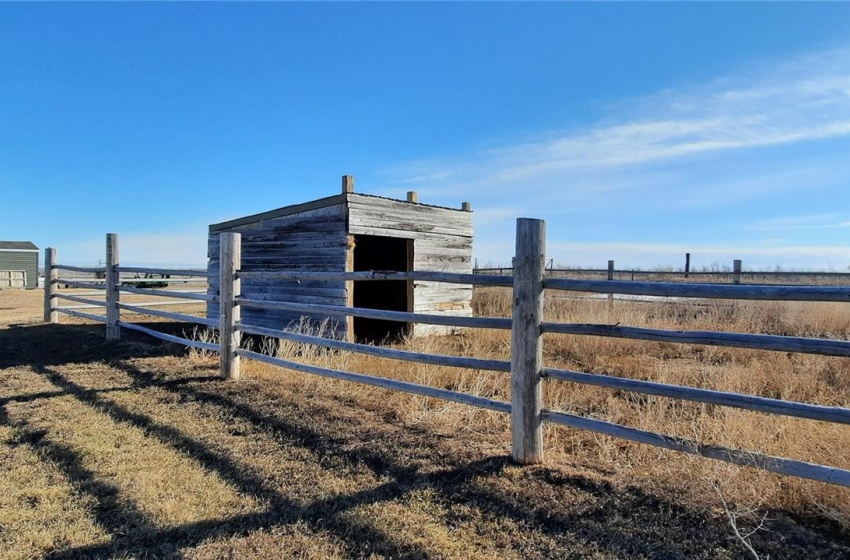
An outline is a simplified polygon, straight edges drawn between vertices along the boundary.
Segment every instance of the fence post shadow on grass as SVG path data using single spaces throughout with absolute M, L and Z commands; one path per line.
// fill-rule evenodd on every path
M 137 428 L 166 445 L 194 459 L 242 492 L 269 502 L 274 507 L 266 511 L 160 529 L 150 528 L 133 505 L 121 502 L 120 517 L 138 525 L 136 533 L 114 536 L 120 522 L 103 519 L 103 527 L 115 537 L 109 543 L 56 551 L 51 557 L 71 558 L 133 553 L 153 547 L 187 547 L 221 536 L 245 534 L 260 528 L 290 524 L 303 519 L 315 528 L 338 534 L 354 550 L 365 541 L 387 554 L 416 558 L 428 557 L 424 550 L 389 537 L 379 527 L 371 527 L 345 519 L 340 515 L 356 507 L 399 499 L 414 489 L 432 488 L 447 502 L 460 499 L 489 515 L 506 517 L 555 538 L 569 535 L 615 553 L 668 549 L 675 556 L 675 543 L 659 542 L 658 536 L 650 533 L 612 538 L 612 528 L 606 525 L 609 515 L 628 516 L 632 508 L 649 515 L 658 511 L 681 512 L 675 505 L 630 489 L 631 500 L 619 506 L 613 498 L 589 514 L 559 513 L 551 514 L 534 507 L 533 496 L 506 496 L 495 490 L 478 487 L 474 479 L 498 474 L 511 463 L 506 456 L 489 457 L 470 462 L 463 462 L 439 471 L 423 474 L 414 466 L 400 464 L 393 452 L 394 441 L 386 441 L 384 446 L 360 446 L 353 448 L 344 441 L 329 440 L 325 435 L 310 428 L 307 422 L 292 423 L 258 410 L 250 400 L 241 403 L 238 396 L 254 394 L 248 385 L 219 385 L 213 377 L 163 379 L 121 359 L 136 357 L 134 351 L 122 356 L 111 356 L 110 365 L 124 371 L 130 378 L 130 385 L 94 390 L 86 389 L 53 368 L 39 365 L 32 368 L 59 389 L 42 394 L 22 395 L 21 399 L 32 400 L 70 394 L 82 403 L 105 413 L 115 421 Z M 350 463 L 364 465 L 378 475 L 391 476 L 394 480 L 375 488 L 312 503 L 305 507 L 294 505 L 258 477 L 247 475 L 245 466 L 215 451 L 171 426 L 161 424 L 148 416 L 132 412 L 104 396 L 110 392 L 143 387 L 160 387 L 227 411 L 275 437 L 294 440 L 300 446 L 320 450 L 321 454 L 339 457 Z M 547 468 L 534 468 L 529 476 L 544 478 L 545 483 L 574 488 L 602 496 L 612 493 L 610 486 L 577 476 L 566 477 Z M 82 467 L 71 451 L 60 445 L 53 448 L 43 447 L 44 456 L 64 457 L 66 476 L 74 480 L 91 480 L 91 474 Z M 92 481 L 85 487 L 100 504 L 113 504 L 115 488 Z M 668 522 L 686 525 L 687 516 L 676 512 Z M 5 421 L 5 404 L 19 399 L 13 397 L 0 402 L 0 420 Z M 216 385 L 235 392 L 226 396 L 213 391 Z M 23 438 L 33 442 L 44 439 L 36 433 Z M 425 445 L 436 450 L 439 442 L 430 441 Z M 293 402 L 282 406 L 300 406 Z M 718 532 L 721 541 L 725 533 Z
M 85 389 L 72 381 L 60 372 L 45 366 L 35 366 L 34 371 L 66 393 L 73 396 L 80 402 L 108 416 L 114 421 L 143 431 L 146 435 L 192 459 L 243 494 L 257 499 L 259 503 L 269 503 L 268 511 L 240 516 L 217 521 L 185 525 L 171 530 L 147 530 L 137 535 L 128 534 L 115 537 L 110 543 L 79 547 L 54 553 L 51 558 L 101 557 L 105 554 L 114 555 L 136 552 L 158 545 L 181 547 L 199 543 L 217 536 L 242 534 L 271 525 L 283 525 L 305 520 L 316 528 L 330 531 L 354 549 L 360 541 L 368 543 L 371 551 L 380 551 L 393 557 L 428 558 L 427 554 L 414 544 L 399 542 L 379 528 L 363 523 L 354 524 L 339 514 L 357 506 L 397 498 L 407 491 L 402 487 L 389 489 L 381 488 L 319 501 L 305 508 L 290 500 L 235 460 L 186 435 L 178 428 L 161 423 L 144 414 L 136 413 L 117 403 Z M 134 385 L 165 387 L 173 391 L 178 384 L 141 382 Z M 107 488 L 94 485 L 92 489 L 103 493 L 95 497 L 100 501 L 111 492 Z M 171 535 L 174 542 L 161 541 L 165 534 Z M 201 532 L 191 535 L 192 530 Z
M 398 499 L 415 489 L 432 488 L 447 502 L 460 501 L 492 516 L 506 517 L 520 524 L 527 524 L 544 534 L 558 539 L 568 535 L 614 553 L 630 552 L 655 558 L 661 549 L 675 558 L 679 544 L 673 540 L 661 538 L 650 528 L 636 530 L 637 535 L 624 535 L 613 526 L 617 520 L 632 516 L 661 517 L 678 532 L 691 532 L 691 543 L 711 533 L 715 540 L 725 546 L 728 533 L 724 520 L 709 520 L 701 512 L 687 511 L 684 507 L 633 488 L 617 491 L 609 484 L 577 475 L 567 475 L 546 467 L 537 467 L 525 473 L 537 483 L 560 488 L 563 492 L 576 491 L 589 493 L 600 499 L 601 506 L 589 512 L 574 512 L 566 502 L 563 512 L 553 512 L 535 507 L 532 491 L 523 496 L 511 497 L 475 484 L 480 477 L 499 476 L 512 462 L 507 456 L 492 456 L 465 462 L 458 458 L 457 464 L 435 472 L 422 473 L 415 464 L 411 466 L 397 457 L 398 439 L 354 447 L 343 438 L 330 438 L 319 430 L 312 429 L 309 422 L 292 422 L 260 410 L 250 401 L 240 402 L 239 395 L 248 399 L 257 393 L 253 388 L 230 386 L 227 396 L 216 392 L 216 385 L 172 384 L 168 389 L 205 405 L 204 409 L 215 415 L 215 409 L 246 421 L 253 427 L 270 435 L 277 441 L 282 438 L 327 457 L 339 458 L 350 464 L 362 464 L 380 476 L 391 476 L 393 480 L 375 489 L 340 497 L 345 506 L 331 503 L 338 498 L 312 503 L 302 515 L 308 520 L 313 515 L 327 515 L 326 509 L 338 512 L 353 507 Z M 115 367 L 127 373 L 136 385 L 143 386 L 155 376 L 155 372 L 148 372 L 125 362 L 117 362 Z M 416 447 L 425 448 L 422 453 L 426 460 L 440 455 L 440 441 L 431 440 L 423 443 L 419 430 L 403 427 L 417 433 Z M 302 404 L 287 402 L 279 405 L 297 409 L 307 418 L 312 414 Z M 796 526 L 785 530 L 786 535 L 805 530 Z M 338 418 L 326 418 L 327 422 L 344 421 Z
M 104 341 L 103 327 L 99 325 L 79 324 L 52 324 L 14 325 L 0 331 L 0 368 L 24 367 L 35 365 L 57 366 L 69 363 L 92 363 L 107 360 L 138 357 L 150 357 L 167 354 L 173 354 L 177 346 L 156 342 L 152 344 L 152 339 L 144 335 L 130 331 L 124 334 L 120 343 Z M 164 322 L 150 322 L 151 327 L 166 332 L 183 333 L 187 328 L 186 324 Z
M 32 428 L 27 421 L 21 419 L 11 422 L 6 412 L 4 404 L 0 409 L 0 425 L 6 425 L 14 429 L 13 445 L 25 445 L 30 447 L 40 460 L 49 463 L 57 468 L 66 481 L 73 486 L 75 492 L 84 494 L 93 498 L 97 504 L 91 509 L 94 523 L 114 539 L 124 535 L 136 533 L 145 538 L 157 529 L 135 504 L 120 499 L 120 489 L 114 485 L 99 479 L 96 474 L 84 466 L 81 456 L 70 447 L 51 439 L 49 430 Z

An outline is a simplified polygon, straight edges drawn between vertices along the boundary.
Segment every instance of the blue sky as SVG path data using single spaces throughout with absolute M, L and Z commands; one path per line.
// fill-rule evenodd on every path
M 601 267 L 612 257 L 621 266 L 681 266 L 688 250 L 697 268 L 741 258 L 746 266 L 848 270 L 850 254 L 850 4 L 509 3 L 13 4 L 0 5 L 0 237 L 56 247 L 63 263 L 94 264 L 102 257 L 105 231 L 121 233 L 123 263 L 203 264 L 207 224 L 338 193 L 341 174 L 355 174 L 358 191 L 401 198 L 414 189 L 422 202 L 458 207 L 462 201 L 472 201 L 476 226 L 475 255 L 481 264 L 510 262 L 516 217 L 535 217 L 547 220 L 549 257 L 562 264 Z

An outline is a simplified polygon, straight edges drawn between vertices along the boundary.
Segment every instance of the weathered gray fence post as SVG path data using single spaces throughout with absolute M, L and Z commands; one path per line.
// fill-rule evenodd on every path
M 220 233 L 220 290 L 219 299 L 220 321 L 219 329 L 220 343 L 220 374 L 223 379 L 239 380 L 240 376 L 240 359 L 236 352 L 240 345 L 241 333 L 236 328 L 236 324 L 241 320 L 241 307 L 234 301 L 241 293 L 241 280 L 236 276 L 241 264 L 241 234 L 229 232 Z
M 733 284 L 741 284 L 741 279 L 742 261 L 739 259 L 735 259 L 733 262 Z
M 350 175 L 342 175 L 342 193 L 354 193 L 354 177 Z
M 117 269 L 120 261 L 119 256 L 118 234 L 114 233 L 107 233 L 106 238 L 106 261 L 105 270 L 106 292 L 106 340 L 111 341 L 115 341 L 120 340 L 121 333 L 121 329 L 119 325 L 120 313 L 118 306 L 119 296 L 118 288 L 119 280 L 119 273 Z
M 512 456 L 515 461 L 522 464 L 537 463 L 543 461 L 543 443 L 541 419 L 542 399 L 542 339 L 541 324 L 543 312 L 543 281 L 545 262 L 545 224 L 543 220 L 520 218 L 517 222 L 516 245 L 513 273 L 513 313 L 511 355 L 511 386 Z
M 55 293 L 58 287 L 56 281 L 58 278 L 58 270 L 54 266 L 56 262 L 56 249 L 52 248 L 46 248 L 44 255 L 44 321 L 50 323 L 58 323 L 58 313 L 55 309 Z
M 615 260 L 608 260 L 607 271 L 607 281 L 614 281 Z M 612 309 L 614 297 L 613 293 L 609 293 L 607 296 L 607 304 L 608 310 Z

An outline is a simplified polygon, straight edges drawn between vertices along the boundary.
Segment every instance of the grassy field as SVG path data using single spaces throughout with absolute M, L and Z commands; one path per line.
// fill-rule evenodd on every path
M 546 465 L 520 468 L 508 461 L 509 436 L 506 416 L 428 399 L 321 379 L 249 362 L 242 382 L 217 381 L 217 359 L 129 333 L 116 345 L 103 341 L 103 327 L 63 317 L 61 326 L 41 324 L 41 292 L 0 292 L 0 558 L 157 557 L 218 558 L 746 558 L 754 555 L 734 532 L 739 530 L 761 558 L 850 558 L 850 494 L 845 489 L 727 465 L 572 430 L 546 427 Z M 546 335 L 546 365 L 850 407 L 850 370 L 846 359 L 605 339 Z M 546 389 L 547 406 L 704 441 L 850 468 L 850 430 L 844 427 L 551 382 Z M 717 303 L 705 306 L 619 302 L 609 311 L 602 300 L 550 300 L 546 314 L 559 320 L 850 338 L 850 315 L 842 305 Z M 421 382 L 507 399 L 505 375 L 422 366 L 284 345 L 273 350 L 308 362 Z M 458 335 L 407 342 L 409 349 L 504 359 L 509 351 L 507 333 L 470 331 Z M 488 315 L 507 315 L 510 301 L 504 290 L 478 290 L 475 311 Z M 183 326 L 161 323 L 157 328 L 182 330 Z

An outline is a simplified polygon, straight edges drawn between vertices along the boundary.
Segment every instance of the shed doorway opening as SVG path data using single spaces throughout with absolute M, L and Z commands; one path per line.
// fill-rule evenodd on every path
M 406 272 L 412 270 L 413 256 L 413 239 L 365 235 L 354 235 L 353 271 L 387 271 Z M 353 307 L 407 312 L 413 310 L 412 282 L 408 281 L 390 280 L 353 282 Z M 355 341 L 371 343 L 399 340 L 410 333 L 410 323 L 395 321 L 353 317 L 353 332 Z

